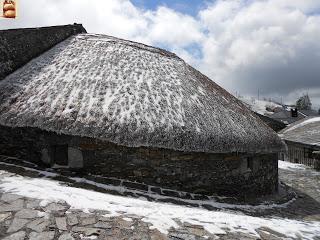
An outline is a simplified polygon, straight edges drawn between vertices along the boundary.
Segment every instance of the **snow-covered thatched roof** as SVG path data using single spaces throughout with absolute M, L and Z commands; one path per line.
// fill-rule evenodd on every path
M 320 147 L 320 117 L 311 117 L 304 119 L 288 126 L 288 127 L 284 129 L 280 132 L 280 136 L 285 140 L 293 142 L 301 143 L 309 145 L 312 145 Z
M 187 151 L 216 152 L 276 152 L 282 149 L 281 139 L 237 99 L 172 53 L 145 45 L 103 35 L 79 34 L 67 39 L 0 81 L 0 125 L 17 127 L 34 127 L 63 134 L 85 136 L 108 141 L 127 146 L 147 146 Z

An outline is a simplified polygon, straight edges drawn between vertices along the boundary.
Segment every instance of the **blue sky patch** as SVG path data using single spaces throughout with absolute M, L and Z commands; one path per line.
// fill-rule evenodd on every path
M 170 8 L 185 14 L 190 14 L 188 15 L 196 16 L 200 9 L 204 8 L 207 4 L 208 1 L 194 0 L 160 0 L 156 1 L 152 0 L 131 0 L 132 3 L 136 6 L 146 9 L 155 10 L 160 6 L 166 6 Z

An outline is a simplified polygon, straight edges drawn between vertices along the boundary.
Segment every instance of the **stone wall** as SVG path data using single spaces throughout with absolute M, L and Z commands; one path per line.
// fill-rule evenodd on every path
M 142 147 L 136 148 L 131 148 L 88 138 L 75 137 L 57 134 L 29 128 L 14 128 L 0 127 L 0 154 L 18 157 L 40 164 L 44 162 L 53 165 L 52 146 L 57 145 L 67 145 L 70 166 L 77 167 L 84 166 L 83 171 L 87 171 L 93 174 L 121 179 L 125 179 L 136 182 L 178 190 L 206 194 L 215 193 L 228 196 L 246 197 L 259 196 L 271 193 L 277 190 L 278 178 L 277 154 L 258 154 L 254 155 L 240 154 L 232 154 L 196 153 L 173 151 L 174 150 Z M 142 185 L 137 184 L 137 188 Z
M 79 33 L 85 33 L 86 31 L 81 24 L 73 24 L 75 25 L 55 26 L 51 27 L 33 28 L 2 30 L 0 32 L 0 81 L 9 74 L 21 67 L 34 58 L 38 56 L 60 42 L 73 35 Z

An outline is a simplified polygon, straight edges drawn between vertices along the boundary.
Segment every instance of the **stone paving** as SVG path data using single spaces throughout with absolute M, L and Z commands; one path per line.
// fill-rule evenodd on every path
M 266 227 L 263 227 L 257 230 L 259 237 L 254 237 L 240 232 L 229 232 L 223 235 L 213 235 L 206 231 L 202 226 L 198 226 L 185 223 L 179 223 L 179 228 L 175 229 L 171 229 L 167 235 L 162 234 L 158 230 L 150 228 L 151 224 L 143 222 L 141 218 L 136 216 L 114 217 L 105 217 L 106 211 L 94 211 L 86 213 L 81 210 L 71 209 L 66 202 L 51 203 L 45 206 L 39 200 L 2 192 L 0 191 L 0 239 L 9 240 L 22 240 L 27 239 L 38 240 L 42 240 L 103 239 L 108 239 L 112 240 L 121 239 L 143 239 L 154 240 L 169 239 L 176 240 L 187 239 L 191 240 L 212 239 L 233 239 L 237 240 L 254 239 L 270 240 L 291 239 Z M 304 171 L 290 171 L 279 169 L 280 180 L 290 186 L 297 194 L 297 199 L 291 203 L 288 207 L 279 209 L 260 210 L 250 214 L 262 216 L 281 216 L 281 217 L 312 221 L 320 221 L 320 174 L 312 170 Z M 30 176 L 35 174 L 31 171 L 25 170 L 22 175 Z M 303 236 L 299 236 L 295 239 L 304 239 Z M 320 236 L 313 239 L 320 240 Z M 13 166 L 12 170 L 17 171 Z M 10 170 L 6 167 L 6 172 Z

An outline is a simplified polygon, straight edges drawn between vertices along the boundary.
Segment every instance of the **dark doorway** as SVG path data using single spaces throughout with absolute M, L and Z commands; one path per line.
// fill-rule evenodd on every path
M 57 146 L 53 146 L 53 158 L 54 164 L 60 165 L 63 166 L 68 166 L 68 145 L 55 145 Z

